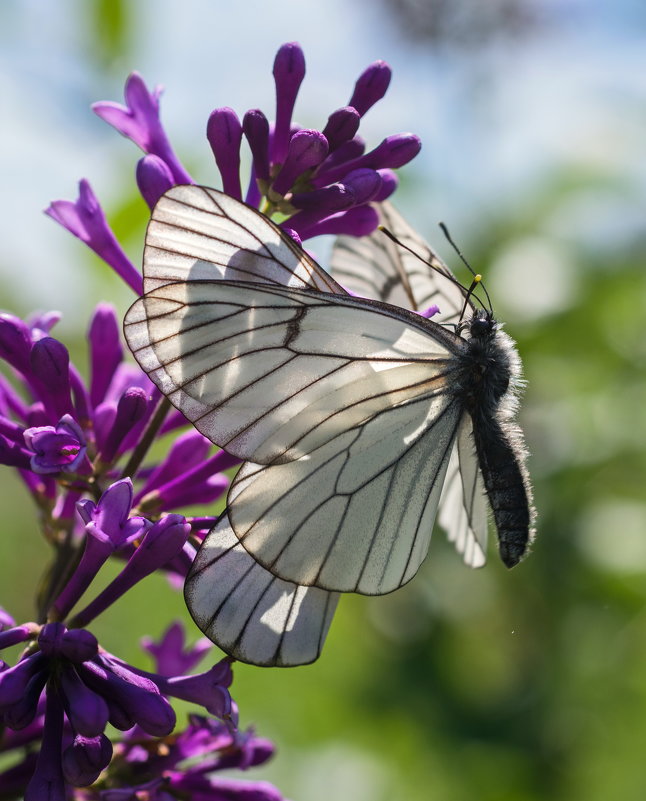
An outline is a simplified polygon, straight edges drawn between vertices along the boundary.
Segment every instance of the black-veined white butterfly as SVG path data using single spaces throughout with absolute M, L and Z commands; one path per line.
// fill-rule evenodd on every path
M 428 258 L 429 268 L 377 232 L 365 240 L 340 239 L 333 254 L 339 278 L 350 290 L 378 296 L 377 301 L 352 296 L 265 216 L 224 194 L 203 187 L 178 186 L 166 193 L 156 206 L 147 233 L 144 261 L 144 296 L 131 307 L 125 321 L 126 338 L 139 363 L 169 400 L 210 440 L 246 461 L 231 485 L 225 515 L 205 541 L 185 585 L 189 609 L 201 629 L 233 656 L 258 664 L 300 664 L 317 658 L 340 591 L 380 594 L 394 590 L 412 578 L 426 554 L 440 498 L 440 521 L 469 565 L 483 564 L 486 532 L 485 487 L 494 514 L 503 561 L 510 567 L 520 560 L 532 536 L 533 511 L 520 431 L 513 422 L 520 368 L 512 341 L 501 331 L 489 311 L 478 310 L 448 270 L 393 210 L 385 208 L 385 222 L 395 235 Z M 383 301 L 392 299 L 414 307 L 433 300 L 446 311 L 439 323 Z

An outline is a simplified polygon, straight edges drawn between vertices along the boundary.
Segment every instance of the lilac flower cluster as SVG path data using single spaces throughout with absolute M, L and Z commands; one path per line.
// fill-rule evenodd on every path
M 13 763 L 0 772 L 2 798 L 93 801 L 196 799 L 210 801 L 227 798 L 280 801 L 280 793 L 267 783 L 218 778 L 218 770 L 260 765 L 273 754 L 272 744 L 238 728 L 237 708 L 230 695 L 231 660 L 226 658 L 202 673 L 190 673 L 211 646 L 204 640 L 187 649 L 181 624 L 171 624 L 160 643 L 145 639 L 143 644 L 156 663 L 152 673 L 129 664 L 103 648 L 87 627 L 149 574 L 163 570 L 171 585 L 180 586 L 214 517 L 178 513 L 188 506 L 213 504 L 228 488 L 227 470 L 238 462 L 190 428 L 140 370 L 125 362 L 116 310 L 101 302 L 92 315 L 87 336 L 89 353 L 88 380 L 71 360 L 66 346 L 51 333 L 60 316 L 53 312 L 22 320 L 10 314 L 0 314 L 0 357 L 6 368 L 0 379 L 0 463 L 15 469 L 38 509 L 43 535 L 54 553 L 36 600 L 36 620 L 18 624 L 0 607 L 0 653 L 19 653 L 13 664 L 0 660 L 0 753 L 14 755 Z M 373 203 L 390 195 L 398 183 L 392 169 L 407 163 L 420 149 L 419 139 L 411 134 L 391 135 L 369 153 L 357 133 L 362 115 L 385 94 L 390 80 L 390 67 L 377 61 L 359 77 L 348 105 L 332 112 L 321 131 L 300 128 L 291 120 L 296 97 L 305 73 L 304 56 L 298 44 L 282 45 L 275 59 L 276 119 L 271 125 L 260 110 L 247 111 L 241 122 L 230 108 L 215 109 L 208 119 L 207 134 L 226 192 L 241 200 L 240 147 L 245 136 L 253 162 L 245 200 L 277 218 L 298 241 L 322 233 L 368 234 L 378 223 Z M 126 81 L 126 105 L 97 102 L 95 112 L 145 151 L 136 171 L 138 186 L 150 208 L 170 186 L 193 181 L 174 152 L 159 119 L 159 89 L 149 92 L 139 74 Z M 78 201 L 55 200 L 46 212 L 93 250 L 139 295 L 143 280 L 114 235 L 88 182 L 82 179 Z M 171 698 L 192 702 L 209 714 L 191 714 L 187 726 L 178 733 Z M 94 581 L 109 559 L 118 560 L 122 570 L 99 591 Z M 151 458 L 151 444 L 162 438 L 166 453 Z M 108 724 L 122 734 L 110 740 L 105 732 Z

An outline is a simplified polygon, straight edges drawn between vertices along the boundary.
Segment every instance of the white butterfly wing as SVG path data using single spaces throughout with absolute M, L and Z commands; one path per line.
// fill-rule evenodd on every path
M 416 311 L 423 311 L 435 303 L 440 310 L 433 318 L 436 322 L 455 325 L 459 322 L 465 299 L 464 292 L 456 282 L 450 270 L 422 237 L 414 231 L 390 203 L 381 203 L 379 207 L 380 223 L 392 233 L 402 244 L 419 254 L 420 258 L 394 242 L 379 229 L 366 237 L 341 236 L 336 239 L 331 258 L 331 272 L 341 285 L 356 295 L 371 298 Z
M 385 594 L 410 581 L 425 558 L 449 459 L 462 412 L 461 405 L 440 387 L 434 392 L 382 412 L 363 424 L 345 432 L 300 460 L 269 466 L 243 465 L 231 487 L 228 500 L 231 525 L 244 547 L 266 568 L 283 579 L 334 591 Z
M 238 660 L 260 666 L 295 666 L 309 663 L 318 659 L 338 601 L 338 595 L 313 587 L 298 586 L 275 577 L 248 554 L 239 542 L 225 514 L 206 537 L 187 578 L 184 591 L 188 608 L 198 627 L 223 650 Z
M 475 568 L 483 566 L 486 561 L 486 551 L 488 524 L 487 506 L 484 482 L 475 451 L 472 433 L 472 424 L 469 418 L 463 416 L 452 452 L 442 493 L 438 517 L 439 524 L 445 531 L 449 540 L 454 543 L 456 550 L 461 554 L 466 565 Z
M 390 204 L 385 203 L 380 206 L 381 223 L 403 243 L 432 265 L 431 269 L 408 251 L 398 246 L 380 231 L 359 239 L 347 236 L 337 238 L 332 255 L 332 272 L 342 285 L 354 293 L 416 310 L 423 310 L 432 304 L 437 304 L 440 310 L 433 320 L 449 324 L 457 324 L 464 304 L 464 294 L 452 278 L 451 272 L 430 247 L 406 222 Z M 485 564 L 488 521 L 484 482 L 473 445 L 471 421 L 465 415 L 451 455 L 439 510 L 438 521 L 468 566 L 479 567 Z
M 297 459 L 383 411 L 438 390 L 451 372 L 451 357 L 464 346 L 462 339 L 412 314 L 358 299 L 280 287 L 227 281 L 192 281 L 165 285 L 151 291 L 133 305 L 125 318 L 124 331 L 133 355 L 165 396 L 207 437 L 236 456 L 263 464 Z
M 257 210 L 217 190 L 195 185 L 178 185 L 166 192 L 155 206 L 147 229 L 143 268 L 145 292 L 172 282 L 224 279 L 259 282 L 302 288 L 311 287 L 321 291 L 345 294 L 343 289 L 277 226 Z

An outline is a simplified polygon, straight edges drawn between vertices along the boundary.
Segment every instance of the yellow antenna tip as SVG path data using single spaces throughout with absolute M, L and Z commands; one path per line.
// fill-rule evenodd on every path
M 476 274 L 473 279 L 473 283 L 477 283 L 481 282 L 482 278 L 482 275 L 480 274 Z

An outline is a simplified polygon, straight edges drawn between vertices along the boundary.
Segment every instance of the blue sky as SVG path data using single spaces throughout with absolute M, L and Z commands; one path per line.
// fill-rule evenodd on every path
M 540 5 L 555 10 L 551 23 L 536 38 L 444 54 L 405 41 L 380 3 L 336 0 L 311 5 L 290 0 L 228 4 L 207 0 L 140 0 L 133 61 L 124 59 L 122 75 L 102 75 L 87 61 L 82 25 L 74 24 L 84 12 L 83 0 L 62 0 L 56 4 L 27 0 L 0 8 L 0 92 L 4 118 L 0 133 L 0 165 L 5 199 L 0 224 L 3 252 L 0 262 L 6 292 L 24 314 L 29 308 L 57 307 L 70 316 L 90 290 L 90 279 L 74 269 L 80 245 L 41 214 L 50 199 L 75 197 L 78 177 L 88 177 L 107 208 L 119 195 L 123 174 L 115 175 L 114 165 L 134 165 L 139 153 L 90 113 L 87 105 L 95 99 L 121 99 L 123 78 L 136 67 L 150 84 L 164 84 L 163 118 L 181 156 L 198 165 L 196 176 L 205 183 L 217 184 L 217 177 L 203 133 L 208 112 L 216 106 L 231 105 L 240 113 L 252 106 L 273 110 L 271 66 L 277 46 L 284 41 L 298 40 L 306 52 L 308 72 L 297 106 L 296 119 L 307 126 L 320 126 L 330 110 L 347 102 L 356 76 L 370 62 L 381 57 L 393 65 L 394 77 L 387 97 L 369 113 L 361 128 L 372 145 L 391 132 L 412 130 L 421 136 L 425 146 L 419 158 L 403 172 L 408 187 L 399 204 L 415 225 L 430 233 L 437 219 L 446 219 L 461 242 L 524 199 L 527 190 L 564 167 L 591 170 L 634 186 L 634 200 L 610 193 L 555 212 L 554 230 L 598 240 L 598 246 L 643 230 L 646 104 L 646 22 L 637 2 L 606 3 L 565 0 Z

